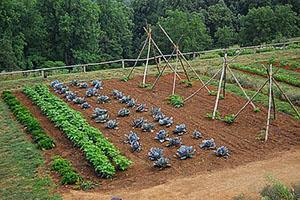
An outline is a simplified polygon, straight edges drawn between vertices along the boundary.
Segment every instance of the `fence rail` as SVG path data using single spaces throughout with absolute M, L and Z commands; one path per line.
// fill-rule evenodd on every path
M 34 72 L 41 72 L 41 74 L 44 78 L 45 72 L 54 70 L 65 69 L 71 69 L 77 67 L 82 67 L 84 72 L 86 72 L 86 68 L 89 67 L 103 65 L 116 63 L 120 63 L 122 66 L 122 68 L 125 68 L 125 63 L 132 62 L 136 62 L 137 60 L 138 59 L 119 59 L 117 60 L 100 62 L 98 63 L 92 63 L 84 64 L 70 65 L 57 67 L 47 68 L 43 68 L 31 70 L 17 71 L 8 72 L 4 72 L 0 73 L 0 76 L 20 74 L 26 74 Z M 236 48 L 230 48 L 216 49 L 203 51 L 189 52 L 183 53 L 183 55 L 193 55 L 193 57 L 199 56 L 199 55 L 207 53 L 218 52 L 224 52 L 232 50 L 236 50 L 255 49 L 260 49 L 270 47 L 276 47 L 280 46 L 280 47 L 295 43 L 300 43 L 300 40 L 296 40 L 298 41 L 293 41 L 280 43 L 261 45 L 244 47 Z M 150 57 L 149 60 L 159 59 L 159 63 L 163 57 L 169 58 L 172 57 L 176 57 L 176 54 L 169 54 L 165 55 L 159 55 L 154 57 Z M 140 60 L 139 58 L 138 62 L 142 62 L 148 60 L 145 58 L 141 58 Z

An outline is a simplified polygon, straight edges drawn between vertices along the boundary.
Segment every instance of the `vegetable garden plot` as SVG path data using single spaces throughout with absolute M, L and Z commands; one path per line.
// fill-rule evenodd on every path
M 266 110 L 264 107 L 260 113 L 254 113 L 251 108 L 247 109 L 243 119 L 238 119 L 233 125 L 227 125 L 223 122 L 217 121 L 211 121 L 206 118 L 206 114 L 212 110 L 215 98 L 209 95 L 204 91 L 183 107 L 177 109 L 168 104 L 167 97 L 172 86 L 169 81 L 172 75 L 162 76 L 161 83 L 154 92 L 137 86 L 141 77 L 137 77 L 125 83 L 118 80 L 111 80 L 103 81 L 103 89 L 99 91 L 101 95 L 110 96 L 110 103 L 97 103 L 97 97 L 90 97 L 85 99 L 93 108 L 84 110 L 78 105 L 68 102 L 71 107 L 81 112 L 91 125 L 100 129 L 107 138 L 127 157 L 134 162 L 132 165 L 125 173 L 118 173 L 116 177 L 112 180 L 102 181 L 101 189 L 106 190 L 131 186 L 141 188 L 152 186 L 163 182 L 176 176 L 187 176 L 199 172 L 203 172 L 226 167 L 232 167 L 272 156 L 277 152 L 289 149 L 293 146 L 300 144 L 300 127 L 299 122 L 284 114 L 278 113 L 278 120 L 272 124 L 275 125 L 271 128 L 272 136 L 266 144 L 256 140 L 256 135 L 264 125 Z M 191 158 L 184 160 L 175 157 L 178 147 L 166 147 L 167 141 L 163 143 L 156 139 L 157 133 L 162 129 L 166 130 L 172 138 L 177 137 L 171 132 L 175 129 L 175 125 L 185 124 L 187 128 L 187 132 L 180 136 L 182 143 L 187 146 L 193 146 L 196 151 Z M 111 95 L 113 88 L 122 91 L 125 95 L 129 95 L 139 103 L 144 103 L 149 110 L 146 112 L 136 112 L 134 108 L 128 108 L 130 112 L 129 116 L 123 117 L 118 117 L 118 112 L 126 106 L 115 99 Z M 148 153 L 152 147 L 163 148 L 163 155 L 170 160 L 171 167 L 161 170 L 157 169 L 153 167 L 153 161 L 149 160 Z M 118 129 L 107 129 L 105 124 L 97 123 L 91 118 L 93 110 L 97 107 L 107 110 L 110 118 L 118 121 Z M 229 159 L 220 158 L 215 156 L 214 150 L 206 150 L 199 147 L 203 140 L 214 138 L 217 147 L 225 146 L 230 150 L 230 155 Z M 237 109 L 246 101 L 229 93 L 226 100 L 220 105 L 219 110 L 222 116 Z M 166 116 L 173 117 L 173 124 L 169 127 L 161 126 L 154 121 L 150 111 L 152 106 L 158 106 Z M 125 134 L 129 135 L 131 130 L 138 134 L 139 141 L 142 146 L 140 152 L 132 152 L 131 146 L 123 142 L 126 140 Z M 142 117 L 155 125 L 153 132 L 144 132 L 139 128 L 132 128 L 133 120 Z M 194 88 L 188 88 L 181 85 L 178 88 L 178 93 L 183 96 L 189 95 Z M 86 89 L 80 89 L 77 87 L 69 86 L 71 91 L 75 92 L 81 97 L 85 96 Z M 193 139 L 193 132 L 196 130 L 200 131 L 202 135 L 201 139 Z M 141 179 L 140 174 L 143 174 L 145 178 Z M 195 88 L 199 88 L 199 84 L 195 84 Z M 156 77 L 148 77 L 153 80 Z

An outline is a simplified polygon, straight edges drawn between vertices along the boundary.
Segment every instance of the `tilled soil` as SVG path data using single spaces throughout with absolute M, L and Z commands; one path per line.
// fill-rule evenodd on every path
M 113 179 L 105 180 L 96 177 L 92 169 L 85 159 L 81 151 L 75 148 L 51 122 L 45 118 L 37 108 L 31 104 L 30 100 L 20 93 L 16 93 L 42 123 L 44 127 L 50 135 L 56 138 L 57 147 L 54 151 L 67 157 L 73 164 L 76 169 L 85 177 L 101 184 L 98 190 L 107 191 L 126 188 L 135 190 L 149 187 L 161 184 L 176 177 L 184 177 L 203 172 L 207 172 L 218 169 L 233 168 L 251 162 L 261 160 L 275 156 L 277 152 L 290 150 L 295 146 L 299 146 L 300 142 L 300 123 L 284 113 L 277 113 L 277 119 L 273 121 L 270 130 L 269 140 L 265 143 L 256 139 L 257 133 L 266 127 L 266 108 L 260 106 L 262 112 L 258 113 L 254 113 L 250 105 L 231 126 L 219 121 L 213 121 L 206 118 L 206 113 L 211 113 L 214 106 L 215 96 L 209 96 L 205 89 L 189 101 L 181 108 L 175 108 L 168 104 L 166 99 L 170 94 L 172 90 L 172 74 L 162 77 L 154 91 L 147 89 L 137 87 L 143 78 L 137 77 L 127 82 L 121 82 L 118 80 L 110 80 L 104 81 L 104 88 L 100 92 L 111 97 L 111 93 L 112 89 L 117 89 L 137 100 L 140 103 L 146 103 L 149 109 L 153 106 L 161 107 L 162 111 L 166 115 L 174 118 L 174 124 L 169 128 L 161 127 L 155 122 L 155 131 L 152 133 L 143 132 L 139 129 L 133 129 L 131 125 L 133 120 L 139 117 L 143 117 L 150 122 L 154 122 L 150 112 L 138 113 L 132 108 L 130 116 L 122 118 L 117 117 L 117 112 L 126 105 L 120 103 L 113 99 L 111 103 L 105 104 L 96 104 L 96 97 L 87 98 L 87 102 L 91 104 L 93 108 L 98 107 L 107 109 L 111 119 L 117 119 L 119 122 L 119 130 L 110 130 L 105 128 L 105 124 L 97 124 L 91 118 L 93 109 L 83 110 L 77 105 L 69 103 L 71 107 L 81 112 L 91 125 L 100 129 L 105 136 L 118 147 L 123 154 L 132 160 L 134 164 L 126 172 L 118 172 Z M 193 146 L 197 151 L 193 158 L 185 160 L 179 160 L 174 157 L 177 149 L 176 147 L 169 148 L 153 139 L 157 132 L 162 129 L 168 130 L 170 136 L 174 137 L 171 130 L 175 129 L 175 125 L 183 123 L 187 125 L 188 131 L 182 138 L 183 144 Z M 203 139 L 199 140 L 192 139 L 191 133 L 196 129 L 203 133 L 204 139 L 214 138 L 218 147 L 224 145 L 230 149 L 231 155 L 228 159 L 219 158 L 214 155 L 213 151 L 200 149 L 199 145 Z M 164 170 L 159 170 L 152 167 L 153 162 L 149 160 L 147 155 L 150 147 L 159 147 L 164 148 L 164 155 L 170 159 L 172 166 Z M 219 110 L 223 115 L 236 113 L 245 102 L 245 100 L 232 94 L 228 93 L 225 99 L 220 101 Z M 125 138 L 124 134 L 128 134 L 132 130 L 139 135 L 142 146 L 142 151 L 138 153 L 132 153 L 128 144 L 123 143 Z M 187 87 L 181 84 L 177 84 L 176 93 L 186 97 L 200 87 L 200 82 L 195 82 L 191 88 Z M 86 90 L 69 86 L 71 90 L 77 92 L 80 96 L 84 96 Z M 148 77 L 149 82 L 153 81 L 156 77 Z

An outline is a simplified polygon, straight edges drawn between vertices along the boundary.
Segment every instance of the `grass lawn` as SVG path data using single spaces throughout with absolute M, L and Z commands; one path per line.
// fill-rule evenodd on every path
M 44 161 L 41 153 L 28 139 L 26 134 L 21 130 L 22 128 L 17 122 L 13 120 L 7 107 L 1 99 L 0 101 L 0 156 L 1 160 L 0 165 L 0 199 L 9 199 L 13 200 L 26 199 L 61 199 L 59 195 L 53 193 L 55 186 L 50 178 L 40 173 L 39 173 L 44 166 Z

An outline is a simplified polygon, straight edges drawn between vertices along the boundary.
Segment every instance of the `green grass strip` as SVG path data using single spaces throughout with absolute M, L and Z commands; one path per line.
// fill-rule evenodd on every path
M 32 135 L 33 140 L 37 145 L 38 148 L 44 150 L 52 149 L 55 145 L 54 140 L 47 135 L 41 127 L 41 126 L 37 119 L 32 115 L 28 109 L 24 107 L 10 91 L 4 91 L 2 95 L 4 101 L 9 107 L 15 116 L 18 121 L 26 127 L 26 131 Z

